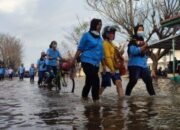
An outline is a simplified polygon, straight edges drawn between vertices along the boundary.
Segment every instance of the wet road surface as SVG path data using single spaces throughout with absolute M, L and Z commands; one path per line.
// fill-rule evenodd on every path
M 21 82 L 16 79 L 12 81 L 6 80 L 0 83 L 0 130 L 180 130 L 180 86 L 174 84 L 167 79 L 160 79 L 156 82 L 154 84 L 157 96 L 153 97 L 149 97 L 146 91 L 144 84 L 140 80 L 134 89 L 131 97 L 118 98 L 115 87 L 110 87 L 105 90 L 105 92 L 101 98 L 101 103 L 97 104 L 92 103 L 92 101 L 85 102 L 80 99 L 81 92 L 84 82 L 84 78 L 77 78 L 76 81 L 76 88 L 74 94 L 70 93 L 70 88 L 63 88 L 61 92 L 51 91 L 42 88 L 38 88 L 37 84 L 30 84 L 28 78 Z M 123 86 L 125 87 L 127 83 L 128 79 L 123 79 Z

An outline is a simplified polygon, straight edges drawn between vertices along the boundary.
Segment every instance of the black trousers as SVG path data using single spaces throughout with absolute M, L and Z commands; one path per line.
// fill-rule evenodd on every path
M 90 90 L 91 90 L 92 94 L 93 101 L 94 100 L 98 100 L 99 98 L 99 89 L 100 83 L 98 74 L 99 68 L 100 67 L 97 67 L 91 64 L 87 63 L 82 63 L 83 70 L 86 76 L 85 83 L 84 87 L 82 91 L 82 96 L 83 98 L 87 98 Z
M 38 84 L 39 86 L 42 82 L 45 74 L 45 71 L 39 71 L 38 74 L 39 79 L 38 80 Z
M 0 80 L 3 80 L 3 74 L 0 74 Z
M 49 66 L 48 64 L 47 69 L 47 70 L 50 74 L 50 78 L 49 76 L 46 80 L 47 83 L 51 83 L 53 78 L 57 75 L 57 67 L 55 66 Z
M 132 90 L 136 84 L 139 78 L 142 78 L 143 82 L 146 84 L 146 88 L 150 96 L 151 95 L 155 95 L 155 92 L 153 87 L 151 75 L 150 74 L 150 70 L 149 72 L 148 68 L 144 68 L 136 66 L 130 66 L 132 67 L 128 67 L 129 73 L 129 82 L 126 88 L 126 92 L 125 92 L 127 96 L 130 96 Z

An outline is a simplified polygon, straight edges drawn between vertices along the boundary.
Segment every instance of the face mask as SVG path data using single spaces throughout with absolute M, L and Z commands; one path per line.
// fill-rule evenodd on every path
M 137 36 L 142 37 L 146 36 L 145 35 L 144 31 L 138 31 L 137 34 Z

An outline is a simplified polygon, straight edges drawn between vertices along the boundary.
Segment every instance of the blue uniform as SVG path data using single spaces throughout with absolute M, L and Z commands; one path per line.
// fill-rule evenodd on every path
M 101 61 L 104 57 L 103 46 L 103 42 L 101 37 L 97 38 L 95 38 L 89 33 L 91 32 L 88 32 L 84 34 L 81 39 L 78 47 L 78 50 L 82 51 L 82 52 L 81 56 L 80 54 L 81 62 L 88 63 L 92 64 L 93 65 L 98 67 Z
M 38 81 L 38 85 L 40 85 L 41 84 L 46 70 L 47 70 L 46 63 L 46 59 L 44 58 L 40 58 L 37 63 L 38 67 L 38 77 L 39 77 Z
M 144 55 L 141 51 L 140 47 L 135 44 L 129 43 L 128 50 L 129 59 L 128 63 L 129 77 L 129 83 L 128 83 L 126 88 L 126 92 L 125 92 L 127 96 L 131 96 L 130 95 L 139 78 L 143 78 L 141 79 L 145 82 L 147 90 L 150 95 L 155 95 L 155 92 L 153 87 L 152 80 L 149 69 L 148 68 L 147 61 L 147 57 L 145 53 Z
M 25 68 L 21 66 L 20 66 L 18 70 L 19 74 L 20 81 L 21 80 L 23 80 L 25 71 Z
M 20 66 L 18 71 L 21 75 L 22 74 L 25 72 L 25 68 L 21 66 Z
M 34 67 L 30 67 L 29 71 L 29 75 L 32 76 L 36 75 L 35 74 L 35 68 Z
M 4 70 L 1 66 L 0 68 L 0 74 L 3 75 L 4 71 Z
M 129 48 L 129 56 L 128 67 L 133 66 L 138 66 L 144 68 L 148 68 L 147 61 L 147 57 L 148 56 L 144 55 L 142 57 L 140 47 L 133 45 L 132 44 Z
M 58 50 L 54 50 L 51 48 L 50 47 L 47 51 L 47 55 L 53 59 L 49 60 L 48 58 L 47 63 L 47 65 L 50 66 L 56 66 L 57 64 L 57 58 L 61 58 L 61 55 L 59 51 Z
M 38 71 L 46 71 L 46 60 L 42 58 L 38 60 L 37 63 L 38 67 Z
M 35 70 L 35 68 L 34 67 L 30 67 L 29 72 L 30 78 L 30 82 L 34 82 Z
M 4 75 L 5 69 L 2 67 L 0 67 L 0 80 L 4 79 Z
M 3 66 L 3 77 L 5 75 L 6 71 L 6 70 Z

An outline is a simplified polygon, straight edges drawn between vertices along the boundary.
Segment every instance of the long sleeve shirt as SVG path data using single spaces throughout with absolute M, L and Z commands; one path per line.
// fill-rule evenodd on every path
M 116 70 L 114 66 L 115 60 L 115 46 L 113 44 L 106 40 L 105 39 L 103 43 L 104 53 L 104 57 L 106 66 L 110 69 L 110 71 L 114 72 Z

